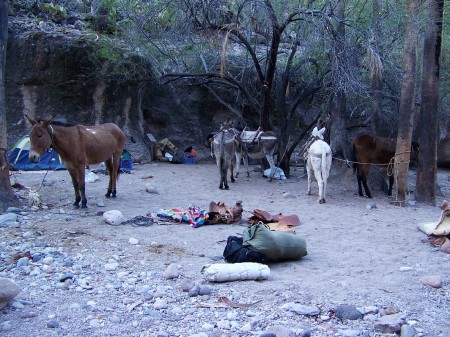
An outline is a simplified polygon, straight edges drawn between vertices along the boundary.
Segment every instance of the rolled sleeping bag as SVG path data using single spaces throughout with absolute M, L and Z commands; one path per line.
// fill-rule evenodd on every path
M 268 266 L 260 263 L 250 262 L 242 262 L 244 263 L 228 264 L 223 263 L 219 264 L 208 264 L 203 267 L 201 272 L 205 275 L 207 280 L 213 282 L 225 282 L 229 281 L 250 280 L 264 280 L 269 278 L 270 274 L 270 270 Z

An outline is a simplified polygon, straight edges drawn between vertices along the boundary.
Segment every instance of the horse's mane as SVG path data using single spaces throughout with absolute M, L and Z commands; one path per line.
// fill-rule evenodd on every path
M 68 127 L 75 126 L 75 124 L 63 122 L 61 121 L 53 121 L 49 124 L 56 126 Z M 43 122 L 46 120 L 40 119 L 36 122 L 41 123 L 39 122 Z

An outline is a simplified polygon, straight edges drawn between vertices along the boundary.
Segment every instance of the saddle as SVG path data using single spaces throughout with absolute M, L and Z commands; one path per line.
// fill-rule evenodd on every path
M 222 202 L 217 202 L 211 201 L 209 206 L 208 219 L 208 224 L 213 224 L 222 223 L 229 224 L 241 221 L 242 219 L 242 214 L 243 210 L 242 205 L 242 201 L 237 201 L 235 205 L 230 209 L 226 204 Z
M 260 136 L 263 132 L 259 127 L 258 130 L 254 131 L 250 131 L 245 129 L 241 132 L 240 137 L 241 141 L 244 143 L 249 144 L 258 142 Z
M 254 225 L 259 223 L 263 223 L 267 225 L 271 230 L 279 231 L 291 233 L 295 233 L 293 227 L 300 226 L 300 218 L 296 215 L 287 215 L 279 214 L 273 215 L 268 212 L 259 209 L 255 209 L 252 213 L 253 215 L 247 221 L 250 227 Z

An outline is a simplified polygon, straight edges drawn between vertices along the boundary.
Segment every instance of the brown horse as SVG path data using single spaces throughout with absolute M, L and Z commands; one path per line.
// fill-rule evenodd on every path
M 36 122 L 28 116 L 26 116 L 32 127 L 30 134 L 30 144 L 29 159 L 33 162 L 38 162 L 42 153 L 51 147 L 58 153 L 65 164 L 71 177 L 75 193 L 75 201 L 73 205 L 78 208 L 81 200 L 81 208 L 87 208 L 87 200 L 85 194 L 85 169 L 86 165 L 104 162 L 109 174 L 109 183 L 106 197 L 116 197 L 116 182 L 118 175 L 120 165 L 120 161 L 125 141 L 125 135 L 118 126 L 112 123 L 108 123 L 96 126 L 87 126 L 79 125 L 67 127 L 52 125 L 53 117 L 47 120 L 40 121 Z
M 367 133 L 356 136 L 352 143 L 351 155 L 351 159 L 353 162 L 353 170 L 357 173 L 358 189 L 359 196 L 364 196 L 362 190 L 362 185 L 364 186 L 365 192 L 368 198 L 373 198 L 367 184 L 367 178 L 372 164 L 378 167 L 387 174 L 388 172 L 388 168 L 394 164 L 393 159 L 395 157 L 397 141 L 394 139 L 386 138 Z M 414 142 L 411 148 L 411 159 L 413 160 L 417 159 L 418 153 L 418 145 Z M 392 195 L 394 177 L 391 173 L 389 176 L 388 195 Z

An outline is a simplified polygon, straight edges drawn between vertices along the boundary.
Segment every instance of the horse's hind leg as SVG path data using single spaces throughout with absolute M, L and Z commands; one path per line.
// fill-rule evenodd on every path
M 105 164 L 106 168 L 108 171 L 109 178 L 108 189 L 106 192 L 105 197 L 109 198 L 114 197 L 116 196 L 116 192 L 114 190 L 113 182 L 115 181 L 115 177 L 114 172 L 113 162 L 111 158 L 105 160 Z
M 233 184 L 235 181 L 234 171 L 236 164 L 236 157 L 233 155 L 230 166 L 230 179 Z M 237 178 L 237 173 L 236 176 Z
M 321 169 L 320 166 L 314 168 L 314 173 L 316 180 L 318 184 L 319 193 L 318 194 L 318 198 L 317 202 L 321 204 L 324 203 L 325 203 L 324 194 L 324 181 L 321 173 Z
M 311 168 L 309 161 L 312 159 L 308 159 L 307 163 L 306 161 L 307 180 L 307 195 L 311 195 L 311 185 L 313 177 L 312 166 Z
M 236 179 L 239 176 L 240 172 L 240 167 L 242 156 L 242 151 L 241 153 L 238 149 L 235 154 L 234 163 L 236 173 L 235 174 Z
M 227 164 L 224 164 L 222 171 L 222 179 L 224 188 L 227 190 L 229 189 L 228 180 L 228 172 L 229 168 Z
M 372 196 L 369 188 L 367 182 L 367 177 L 369 173 L 370 169 L 369 165 L 365 166 L 360 170 L 360 178 L 359 178 L 363 185 L 367 196 L 368 198 L 372 198 Z M 360 196 L 363 196 L 361 188 L 361 186 L 359 186 L 359 190 Z

